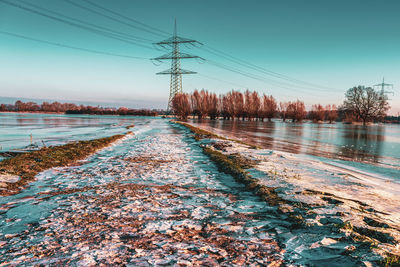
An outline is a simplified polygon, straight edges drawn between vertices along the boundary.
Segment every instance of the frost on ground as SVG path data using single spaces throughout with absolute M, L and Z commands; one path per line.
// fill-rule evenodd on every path
M 251 160 L 258 163 L 248 170 L 252 177 L 258 179 L 259 183 L 272 189 L 288 204 L 279 206 L 281 212 L 297 216 L 297 219 L 302 221 L 302 228 L 290 230 L 290 234 L 281 234 L 280 237 L 287 235 L 283 240 L 286 255 L 294 253 L 293 257 L 305 259 L 304 263 L 308 262 L 307 258 L 318 257 L 317 252 L 332 249 L 336 249 L 338 254 L 345 254 L 363 261 L 376 261 L 379 254 L 384 257 L 390 255 L 400 255 L 400 184 L 394 180 L 384 179 L 365 169 L 361 170 L 339 161 L 264 149 L 254 150 L 245 145 L 236 142 L 216 139 L 208 146 L 226 155 L 238 155 L 243 158 Z
M 135 123 L 134 136 L 128 136 L 84 161 L 80 166 L 48 170 L 38 175 L 37 180 L 19 194 L 0 198 L 0 256 L 1 266 L 16 265 L 69 265 L 86 266 L 103 264 L 140 266 L 159 265 L 266 265 L 277 266 L 281 264 L 284 252 L 277 242 L 276 232 L 269 224 L 278 220 L 267 204 L 236 182 L 228 175 L 219 172 L 185 130 L 175 128 L 165 121 L 156 119 L 145 119 Z

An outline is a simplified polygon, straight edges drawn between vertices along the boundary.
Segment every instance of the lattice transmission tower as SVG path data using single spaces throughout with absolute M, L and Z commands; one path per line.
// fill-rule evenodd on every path
M 385 83 L 385 81 L 384 76 L 382 82 L 382 83 L 374 85 L 374 88 L 380 88 L 381 90 L 381 94 L 383 95 L 390 94 L 394 94 L 394 92 L 392 91 L 386 91 L 386 87 L 387 87 L 393 90 L 393 84 L 389 84 Z
M 163 75 L 171 75 L 170 89 L 170 93 L 168 102 L 167 111 L 171 111 L 172 104 L 172 100 L 175 95 L 183 92 L 182 87 L 182 74 L 193 74 L 197 73 L 192 71 L 186 70 L 181 68 L 181 59 L 187 59 L 191 58 L 202 59 L 202 58 L 198 56 L 180 52 L 180 43 L 189 46 L 201 45 L 203 44 L 195 40 L 185 38 L 177 36 L 177 31 L 176 20 L 175 20 L 173 36 L 167 39 L 154 44 L 166 49 L 168 48 L 172 48 L 172 51 L 159 57 L 151 59 L 160 62 L 163 60 L 171 60 L 171 68 L 167 70 L 158 73 L 156 74 Z

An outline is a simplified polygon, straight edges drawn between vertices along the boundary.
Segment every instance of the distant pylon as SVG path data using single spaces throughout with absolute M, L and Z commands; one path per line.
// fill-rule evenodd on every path
M 381 90 L 381 94 L 383 95 L 390 94 L 388 93 L 393 94 L 395 93 L 392 91 L 385 91 L 386 87 L 391 88 L 393 91 L 393 84 L 386 84 L 385 81 L 384 76 L 382 82 L 382 83 L 374 85 L 374 88 L 380 88 Z
M 177 36 L 177 31 L 176 20 L 175 20 L 173 36 L 167 39 L 162 41 L 154 44 L 164 48 L 172 47 L 172 51 L 171 52 L 156 58 L 152 59 L 158 61 L 167 60 L 171 60 L 171 68 L 167 70 L 157 73 L 158 74 L 171 74 L 170 93 L 168 102 L 167 111 L 170 111 L 172 106 L 172 100 L 175 95 L 183 92 L 182 87 L 182 74 L 195 74 L 196 72 L 191 71 L 182 69 L 181 66 L 180 59 L 197 58 L 202 59 L 198 56 L 192 55 L 185 53 L 180 52 L 180 44 L 194 45 L 198 44 L 202 45 L 201 43 L 195 40 L 184 38 Z

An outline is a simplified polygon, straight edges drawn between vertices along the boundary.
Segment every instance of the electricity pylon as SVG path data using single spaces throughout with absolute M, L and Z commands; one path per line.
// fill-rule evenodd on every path
M 191 71 L 182 69 L 180 61 L 182 59 L 186 59 L 193 58 L 202 59 L 201 57 L 180 52 L 180 44 L 191 45 L 195 46 L 197 44 L 203 44 L 195 40 L 185 38 L 177 36 L 177 31 L 176 20 L 175 20 L 173 36 L 167 39 L 154 44 L 163 48 L 167 48 L 171 47 L 172 51 L 159 57 L 152 59 L 160 62 L 163 60 L 171 60 L 171 68 L 167 70 L 158 73 L 156 74 L 164 75 L 169 74 L 171 75 L 170 90 L 170 95 L 169 97 L 167 111 L 170 111 L 172 106 L 172 100 L 175 95 L 183 92 L 182 87 L 182 74 L 195 74 L 196 72 Z
M 374 88 L 380 88 L 381 90 L 381 94 L 383 95 L 390 94 L 388 93 L 393 94 L 395 93 L 391 91 L 385 91 L 386 87 L 391 88 L 393 91 L 393 84 L 386 84 L 383 76 L 383 80 L 382 83 L 374 85 Z

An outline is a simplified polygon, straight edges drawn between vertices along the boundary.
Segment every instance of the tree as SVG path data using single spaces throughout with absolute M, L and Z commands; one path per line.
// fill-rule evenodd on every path
M 387 96 L 384 93 L 377 91 L 370 87 L 359 86 L 348 89 L 345 95 L 346 98 L 341 109 L 345 109 L 346 114 L 352 114 L 356 120 L 361 120 L 365 126 L 367 122 L 383 119 L 386 115 L 386 114 L 390 107 L 387 100 L 388 100 Z
M 279 105 L 279 110 L 281 117 L 284 123 L 286 121 L 288 113 L 287 115 L 287 111 L 288 107 L 289 106 L 291 102 L 280 102 Z
M 310 112 L 310 118 L 313 122 L 324 121 L 325 117 L 325 110 L 323 106 L 319 104 L 315 104 L 317 105 L 312 105 L 312 108 Z
M 188 94 L 184 93 L 179 93 L 181 94 L 176 94 L 172 100 L 172 110 L 174 114 L 178 116 L 178 118 L 182 120 L 186 120 L 189 115 L 191 114 L 192 110 L 190 102 L 190 98 Z
M 233 118 L 235 117 L 239 118 L 242 117 L 243 121 L 245 116 L 244 111 L 244 96 L 241 92 L 237 91 L 233 91 L 231 92 L 233 103 L 233 109 L 234 111 Z
M 326 116 L 326 120 L 328 120 L 330 124 L 338 118 L 338 113 L 336 105 L 330 105 L 330 104 L 325 107 Z
M 254 119 L 252 118 L 258 119 L 259 115 L 260 115 L 261 101 L 259 96 L 257 92 L 255 91 L 253 91 L 250 95 L 250 101 L 251 103 L 250 108 L 248 111 L 248 118 L 249 120 Z
M 298 100 L 294 102 L 290 102 L 287 108 L 287 116 L 292 119 L 292 122 L 300 122 L 306 117 L 307 113 L 305 107 L 304 102 Z
M 268 96 L 264 94 L 263 97 L 262 112 L 261 110 L 262 116 L 262 118 L 268 118 L 268 121 L 272 121 L 270 120 L 276 115 L 277 111 L 278 108 L 277 103 L 273 96 Z
M 206 99 L 207 105 L 207 114 L 211 120 L 215 120 L 218 116 L 219 112 L 219 100 L 216 94 L 214 93 L 208 93 Z

